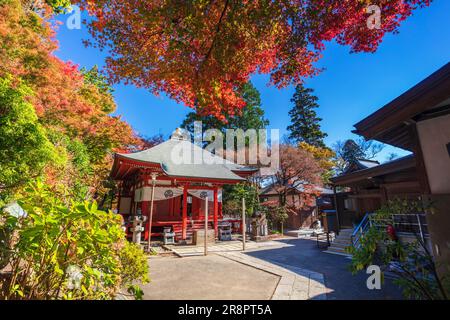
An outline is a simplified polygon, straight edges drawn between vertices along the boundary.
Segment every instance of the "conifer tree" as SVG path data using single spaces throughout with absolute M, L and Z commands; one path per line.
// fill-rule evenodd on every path
M 320 122 L 322 119 L 317 116 L 315 109 L 319 106 L 317 102 L 318 98 L 313 94 L 313 90 L 309 88 L 306 88 L 302 85 L 298 85 L 295 90 L 295 92 L 291 101 L 294 105 L 289 114 L 291 118 L 291 125 L 286 128 L 290 131 L 289 138 L 298 143 L 305 142 L 312 146 L 324 148 L 325 146 L 323 139 L 328 135 L 321 131 Z

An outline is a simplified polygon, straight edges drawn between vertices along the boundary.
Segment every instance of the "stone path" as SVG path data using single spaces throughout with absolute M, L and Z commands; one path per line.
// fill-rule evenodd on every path
M 280 278 L 279 282 L 272 297 L 275 300 L 306 300 L 310 299 L 319 300 L 326 300 L 326 295 L 329 290 L 325 285 L 324 276 L 320 273 L 293 266 L 288 266 L 280 264 L 276 264 L 250 256 L 242 252 L 242 241 L 232 241 L 208 245 L 208 254 L 215 254 L 254 268 L 279 276 Z M 293 246 L 287 242 L 275 241 L 258 242 L 248 241 L 246 244 L 246 251 L 256 251 L 264 249 L 271 249 L 288 247 Z M 180 257 L 199 256 L 204 255 L 204 250 L 203 246 L 165 246 Z
M 246 265 L 274 274 L 280 277 L 280 280 L 271 299 L 274 300 L 327 300 L 326 294 L 330 291 L 326 286 L 323 274 L 300 268 L 291 266 L 285 267 L 278 265 L 256 258 L 252 257 L 240 252 L 218 252 L 216 254 Z
M 360 300 L 385 299 L 389 300 L 402 298 L 400 290 L 387 277 L 381 290 L 369 290 L 366 285 L 367 277 L 365 271 L 353 276 L 348 270 L 349 261 L 346 257 L 323 253 L 314 240 L 288 238 L 279 240 L 259 243 L 248 242 L 246 251 L 242 253 L 242 243 L 238 241 L 224 242 L 211 245 L 207 256 L 203 256 L 203 247 L 183 246 L 171 246 L 178 252 L 178 256 L 152 256 L 150 266 L 152 282 L 144 287 L 145 299 L 242 299 L 246 300 L 257 299 L 261 300 L 272 299 L 314 299 L 341 300 L 356 299 Z
M 185 245 L 181 246 L 171 245 L 167 245 L 166 248 L 169 249 L 177 255 L 181 257 L 204 255 L 204 247 L 200 245 L 200 246 Z M 229 252 L 237 252 L 242 251 L 242 241 L 229 241 L 213 244 L 208 245 L 208 253 Z M 269 241 L 261 242 L 248 241 L 246 244 L 246 250 L 254 250 L 266 248 L 268 249 L 273 248 L 280 248 L 284 247 L 291 246 L 290 244 L 284 243 L 277 241 Z
M 229 259 L 216 254 L 210 254 L 206 256 L 172 257 L 167 256 L 163 257 L 153 256 L 149 258 L 150 276 L 152 282 L 142 285 L 145 300 L 270 300 L 280 280 L 280 276 Z
M 354 276 L 349 270 L 350 260 L 346 257 L 338 255 L 324 253 L 322 248 L 318 248 L 315 240 L 301 239 L 291 239 L 289 240 L 280 240 L 280 242 L 287 242 L 293 246 L 265 250 L 254 250 L 245 253 L 248 255 L 266 262 L 278 265 L 295 272 L 299 268 L 308 270 L 322 274 L 325 278 L 327 290 L 327 300 L 385 300 L 402 299 L 401 290 L 389 279 L 385 279 L 380 290 L 369 290 L 366 283 L 368 276 L 364 270 Z

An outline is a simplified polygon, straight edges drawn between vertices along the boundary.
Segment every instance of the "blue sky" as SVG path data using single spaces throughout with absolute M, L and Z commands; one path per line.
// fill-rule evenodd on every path
M 388 34 L 376 53 L 372 54 L 363 53 L 349 54 L 349 48 L 332 43 L 328 44 L 322 58 L 317 65 L 326 69 L 320 75 L 306 81 L 306 86 L 314 89 L 319 99 L 320 107 L 317 112 L 322 119 L 322 130 L 329 134 L 325 142 L 330 146 L 336 141 L 355 137 L 351 132 L 354 124 L 381 107 L 445 64 L 450 61 L 450 0 L 434 0 L 430 7 L 418 10 L 400 26 L 399 34 Z M 157 97 L 143 89 L 138 89 L 131 86 L 115 85 L 115 96 L 118 106 L 117 112 L 139 133 L 149 136 L 160 133 L 167 136 L 181 123 L 185 116 L 191 109 L 179 104 L 164 96 Z M 70 30 L 63 24 L 56 35 L 61 47 L 55 54 L 64 60 L 71 60 L 82 67 L 103 66 L 105 54 L 94 48 L 85 48 L 81 40 L 90 38 L 84 25 L 80 30 Z M 266 116 L 270 121 L 270 128 L 278 128 L 283 135 L 289 122 L 288 112 L 292 106 L 290 102 L 294 89 L 290 87 L 281 90 L 267 86 L 268 76 L 254 75 L 252 81 L 261 94 L 262 102 Z M 377 158 L 383 162 L 390 151 L 403 155 L 402 150 L 387 146 Z M 66 17 L 61 15 L 60 20 L 65 22 Z

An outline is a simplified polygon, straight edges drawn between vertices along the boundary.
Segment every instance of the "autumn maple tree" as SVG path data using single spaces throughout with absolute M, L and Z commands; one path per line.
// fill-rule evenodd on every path
M 280 165 L 277 173 L 269 177 L 270 184 L 266 187 L 274 191 L 278 198 L 277 200 L 269 200 L 262 203 L 262 208 L 269 216 L 273 221 L 279 223 L 283 230 L 283 223 L 287 218 L 289 212 L 296 214 L 300 210 L 313 206 L 315 197 L 321 193 L 319 189 L 322 185 L 322 181 L 321 177 L 324 172 L 324 169 L 319 160 L 315 158 L 314 154 L 304 148 L 294 146 L 286 144 L 281 144 L 279 151 L 279 157 Z M 297 200 L 289 201 L 291 194 L 299 194 Z
M 318 162 L 311 153 L 304 149 L 295 147 L 290 145 L 280 145 L 280 167 L 277 173 L 271 177 L 273 189 L 279 194 L 279 204 L 283 206 L 287 204 L 287 196 L 290 190 L 295 189 L 302 191 L 306 197 L 315 195 L 317 192 L 316 188 L 321 186 L 322 182 L 320 177 L 323 170 Z M 309 203 L 311 199 L 306 199 L 305 203 Z
M 259 1 L 237 0 L 194 0 L 190 1 L 170 0 L 78 0 L 77 2 L 93 16 L 88 22 L 89 30 L 93 37 L 92 45 L 108 50 L 107 68 L 112 79 L 146 88 L 157 94 L 162 92 L 203 114 L 211 114 L 225 121 L 223 114 L 231 115 L 244 107 L 245 103 L 236 90 L 255 73 L 270 74 L 270 83 L 280 88 L 292 84 L 300 84 L 303 78 L 314 75 L 319 71 L 313 64 L 318 60 L 328 41 L 334 40 L 340 44 L 349 46 L 353 52 L 375 52 L 386 33 L 397 31 L 399 26 L 416 8 L 429 5 L 431 0 L 363 0 L 357 1 L 327 0 Z M 367 22 L 373 12 L 367 11 L 368 5 L 376 5 L 380 8 L 381 24 L 378 28 L 367 28 Z
M 64 11 L 70 4 L 70 0 L 0 0 L 0 274 L 0 300 L 23 299 L 114 299 L 121 288 L 127 288 L 129 293 L 141 299 L 143 292 L 135 283 L 148 280 L 147 258 L 139 247 L 126 241 L 120 216 L 109 211 L 102 211 L 93 199 L 99 199 L 106 190 L 113 151 L 133 151 L 143 143 L 133 132 L 130 126 L 119 117 L 111 114 L 116 108 L 110 85 L 97 68 L 80 69 L 75 64 L 61 60 L 53 53 L 57 48 L 54 25 L 52 19 L 54 13 Z M 80 282 L 75 287 L 70 279 L 74 269 Z
M 194 134 L 194 125 L 196 121 L 202 121 L 202 131 L 214 128 L 220 130 L 225 135 L 227 129 L 232 129 L 239 128 L 245 131 L 249 129 L 264 129 L 269 124 L 269 120 L 265 118 L 264 112 L 259 91 L 254 86 L 251 82 L 245 84 L 237 91 L 247 106 L 239 113 L 235 113 L 231 116 L 224 114 L 226 121 L 224 122 L 218 119 L 213 115 L 203 115 L 193 111 L 187 114 L 180 127 L 189 131 L 189 133 Z
M 52 13 L 67 5 L 67 0 L 49 0 L 36 9 L 36 1 L 9 0 L 0 2 L 0 114 L 0 120 L 2 137 L 0 141 L 0 207 L 13 194 L 20 191 L 30 181 L 42 176 L 49 185 L 61 184 L 70 188 L 75 196 L 82 199 L 103 192 L 104 181 L 108 177 L 112 152 L 117 151 L 122 152 L 139 147 L 142 143 L 135 135 L 131 127 L 117 116 L 110 115 L 117 107 L 106 78 L 96 68 L 80 70 L 76 64 L 63 61 L 53 54 L 58 47 L 55 38 L 55 29 L 51 22 Z M 34 11 L 40 9 L 39 14 Z

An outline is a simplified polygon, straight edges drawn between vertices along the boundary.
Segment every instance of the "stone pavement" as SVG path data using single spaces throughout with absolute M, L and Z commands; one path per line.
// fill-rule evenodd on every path
M 247 254 L 240 252 L 218 252 L 216 254 L 246 265 L 271 273 L 280 277 L 280 279 L 271 300 L 325 300 L 327 299 L 326 295 L 329 290 L 325 285 L 325 280 L 323 275 L 319 273 L 304 269 L 290 266 L 289 269 L 283 267 L 260 259 L 249 256 Z
M 193 256 L 204 255 L 204 249 L 203 245 L 196 246 L 192 245 L 167 245 L 164 247 L 170 250 L 177 255 L 181 257 Z M 242 241 L 228 241 L 226 242 L 219 242 L 215 244 L 208 244 L 208 253 L 227 252 L 237 252 L 242 251 Z M 246 241 L 246 250 L 254 250 L 263 249 L 280 248 L 284 247 L 291 246 L 291 244 L 285 243 L 278 241 L 268 241 L 262 242 Z
M 190 256 L 186 257 L 166 256 L 152 256 L 148 258 L 151 282 L 142 286 L 145 300 L 270 300 L 274 293 L 280 280 L 279 276 L 232 260 L 216 254 L 210 254 L 206 256 Z
M 393 283 L 392 279 L 385 278 L 381 290 L 368 290 L 366 283 L 368 276 L 364 270 L 354 275 L 349 271 L 350 258 L 344 256 L 324 253 L 322 248 L 318 248 L 315 240 L 303 239 L 283 239 L 278 242 L 287 242 L 291 246 L 264 250 L 253 250 L 246 254 L 266 262 L 277 265 L 295 272 L 299 268 L 308 270 L 324 275 L 327 291 L 327 300 L 382 300 L 403 299 L 400 288 Z
M 307 300 L 309 299 L 322 300 L 326 299 L 326 295 L 329 290 L 325 285 L 324 276 L 320 273 L 293 266 L 285 266 L 273 263 L 250 256 L 242 252 L 242 241 L 231 241 L 212 244 L 208 246 L 208 254 L 215 254 L 251 267 L 270 273 L 279 277 L 279 281 L 271 299 L 284 300 Z M 246 252 L 253 252 L 261 250 L 269 250 L 288 247 L 292 246 L 292 244 L 280 241 L 270 241 L 260 242 L 248 241 L 246 244 Z M 203 246 L 165 246 L 180 257 L 200 256 L 204 254 L 204 250 Z
M 172 246 L 178 256 L 184 258 L 159 258 L 150 264 L 150 272 L 153 282 L 148 289 L 147 298 L 154 299 L 189 299 L 193 298 L 208 299 L 233 299 L 237 297 L 244 299 L 325 299 L 330 300 L 355 299 L 359 300 L 402 299 L 401 290 L 386 277 L 381 290 L 369 290 L 366 285 L 367 275 L 364 271 L 352 276 L 348 268 L 350 260 L 346 257 L 324 253 L 314 240 L 286 238 L 278 240 L 258 243 L 252 242 L 247 243 L 246 251 L 242 253 L 242 243 L 238 241 L 218 243 L 210 246 L 208 256 L 203 256 L 203 247 L 183 246 Z M 251 282 L 255 286 L 248 286 Z

